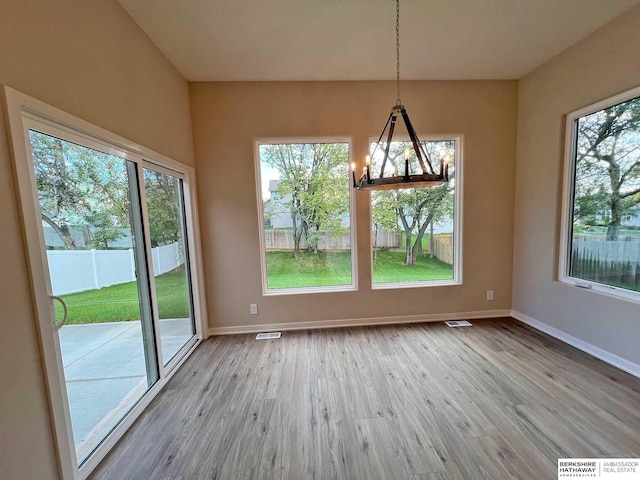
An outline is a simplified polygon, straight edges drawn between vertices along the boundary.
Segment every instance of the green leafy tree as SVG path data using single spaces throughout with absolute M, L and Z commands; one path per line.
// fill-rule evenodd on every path
M 109 243 L 115 241 L 121 237 L 122 233 L 115 229 L 110 228 L 99 230 L 93 233 L 93 243 L 97 248 L 104 249 L 109 249 Z
M 261 161 L 275 169 L 279 173 L 280 181 L 277 188 L 280 202 L 286 205 L 291 215 L 294 243 L 294 257 L 300 259 L 300 246 L 302 235 L 306 237 L 309 251 L 317 254 L 319 242 L 324 235 L 339 235 L 347 231 L 342 225 L 342 220 L 349 210 L 348 165 L 348 145 L 343 143 L 332 144 L 298 144 L 262 145 L 260 149 Z
M 77 242 L 71 231 L 72 227 L 79 227 L 83 232 L 86 247 L 93 247 L 105 244 L 120 237 L 123 230 L 129 226 L 129 204 L 126 167 L 122 159 L 98 151 L 31 130 L 30 134 L 33 156 L 35 173 L 43 221 L 59 236 L 67 249 L 78 249 Z M 94 230 L 99 231 L 97 245 Z
M 622 222 L 629 209 L 640 203 L 640 97 L 599 111 L 580 119 L 578 129 L 575 193 L 574 221 L 604 210 L 610 211 L 607 233 L 607 240 L 617 240 Z
M 378 247 L 378 238 L 380 233 L 384 231 L 389 232 L 394 232 L 399 229 L 398 222 L 398 215 L 397 208 L 395 204 L 395 198 L 388 192 L 373 192 L 371 196 L 371 212 L 373 235 L 373 251 L 374 259 L 377 259 Z
M 145 169 L 144 176 L 145 190 L 151 240 L 152 246 L 166 245 L 178 241 L 182 232 L 180 206 L 179 179 L 157 171 Z
M 392 231 L 401 228 L 406 238 L 404 264 L 409 265 L 415 265 L 420 251 L 424 235 L 429 225 L 452 215 L 454 202 L 453 194 L 454 170 L 450 168 L 450 182 L 436 187 L 428 187 L 378 191 L 372 192 L 372 222 L 376 238 L 378 228 Z M 455 146 L 454 141 L 440 141 L 438 142 L 425 142 L 425 147 L 430 157 L 435 160 L 449 155 L 453 155 Z M 404 151 L 411 146 L 405 142 L 392 142 L 390 149 L 390 170 L 402 172 L 404 168 Z M 374 169 L 380 165 L 380 158 L 374 160 Z M 411 173 L 417 173 L 414 169 Z

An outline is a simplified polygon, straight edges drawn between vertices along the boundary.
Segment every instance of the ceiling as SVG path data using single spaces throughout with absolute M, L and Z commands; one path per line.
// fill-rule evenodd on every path
M 389 0 L 119 0 L 125 9 L 188 81 L 347 80 L 395 80 L 395 1 Z M 640 1 L 636 0 L 401 0 L 401 79 L 518 79 Z

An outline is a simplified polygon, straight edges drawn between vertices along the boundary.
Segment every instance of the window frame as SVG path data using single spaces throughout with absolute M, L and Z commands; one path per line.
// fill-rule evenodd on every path
M 309 137 L 267 137 L 254 139 L 254 162 L 256 186 L 256 195 L 260 249 L 262 292 L 263 296 L 274 296 L 344 292 L 358 290 L 357 248 L 355 195 L 349 179 L 349 166 L 353 160 L 353 138 L 348 136 L 313 136 Z M 262 176 L 260 154 L 260 145 L 307 144 L 321 144 L 323 143 L 346 143 L 348 147 L 348 156 L 345 168 L 347 176 L 349 199 L 349 219 L 351 243 L 351 284 L 345 285 L 312 287 L 282 288 L 275 289 L 268 287 L 268 276 L 266 258 L 266 250 L 264 228 L 264 209 L 262 195 Z
M 208 337 L 208 325 L 204 292 L 204 277 L 201 258 L 195 179 L 195 170 L 188 166 L 6 86 L 2 90 L 17 194 L 25 243 L 30 286 L 48 401 L 51 413 L 51 421 L 61 478 L 79 480 L 86 479 L 133 423 L 143 412 L 168 381 L 204 338 Z M 39 201 L 31 159 L 30 128 L 55 137 L 119 157 L 134 164 L 137 171 L 140 198 L 147 248 L 150 248 L 145 193 L 141 174 L 144 166 L 155 170 L 162 169 L 183 181 L 187 230 L 192 254 L 189 260 L 192 274 L 193 302 L 196 331 L 194 337 L 182 347 L 167 365 L 163 365 L 161 345 L 157 336 L 153 339 L 157 349 L 159 378 L 135 404 L 106 437 L 79 466 L 72 431 L 59 339 L 51 325 L 50 281 L 48 271 L 44 238 L 38 221 Z M 153 266 L 149 265 L 149 285 L 153 299 L 152 305 L 156 305 Z M 154 327 L 158 328 L 155 312 Z
M 560 228 L 557 281 L 564 284 L 592 291 L 598 294 L 629 301 L 640 304 L 640 293 L 620 287 L 612 286 L 571 276 L 569 270 L 571 262 L 570 258 L 572 250 L 573 220 L 575 196 L 576 153 L 578 137 L 578 122 L 581 118 L 612 106 L 640 97 L 640 86 L 602 100 L 569 113 L 565 117 L 564 144 Z
M 371 290 L 442 287 L 463 285 L 463 279 L 463 187 L 464 182 L 463 163 L 464 133 L 457 134 L 419 134 L 418 137 L 421 142 L 454 140 L 456 145 L 454 158 L 455 174 L 454 206 L 453 221 L 453 278 L 446 280 L 429 280 L 406 282 L 387 282 L 375 283 L 373 268 L 373 250 L 372 219 L 371 198 L 370 193 L 368 198 L 369 212 L 369 221 L 370 243 L 369 250 L 371 281 Z M 410 142 L 409 135 L 399 135 L 393 138 L 393 142 Z M 369 137 L 368 148 L 369 152 L 372 143 L 376 143 L 378 137 Z

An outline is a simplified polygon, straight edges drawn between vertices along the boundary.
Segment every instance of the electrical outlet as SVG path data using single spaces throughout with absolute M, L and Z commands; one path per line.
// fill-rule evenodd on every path
M 257 315 L 258 313 L 258 309 L 257 304 L 250 304 L 250 314 L 253 315 Z
M 494 291 L 492 290 L 487 290 L 486 296 L 488 301 L 492 301 L 494 298 Z

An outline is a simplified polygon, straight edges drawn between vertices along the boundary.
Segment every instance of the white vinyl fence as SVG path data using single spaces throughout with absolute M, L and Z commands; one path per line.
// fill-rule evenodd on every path
M 608 241 L 604 239 L 593 239 L 575 236 L 573 242 L 573 250 L 578 253 L 579 257 L 584 258 L 590 255 L 595 258 L 602 261 L 626 263 L 628 262 L 633 264 L 640 263 L 640 239 L 634 239 L 630 236 L 628 240 Z
M 61 295 L 102 288 L 107 286 L 130 282 L 136 280 L 134 256 L 133 250 L 97 250 L 48 250 L 47 254 L 53 292 L 56 295 Z M 184 264 L 184 255 L 177 241 L 176 243 L 158 247 L 152 249 L 152 255 L 154 274 L 156 276 L 166 273 Z

